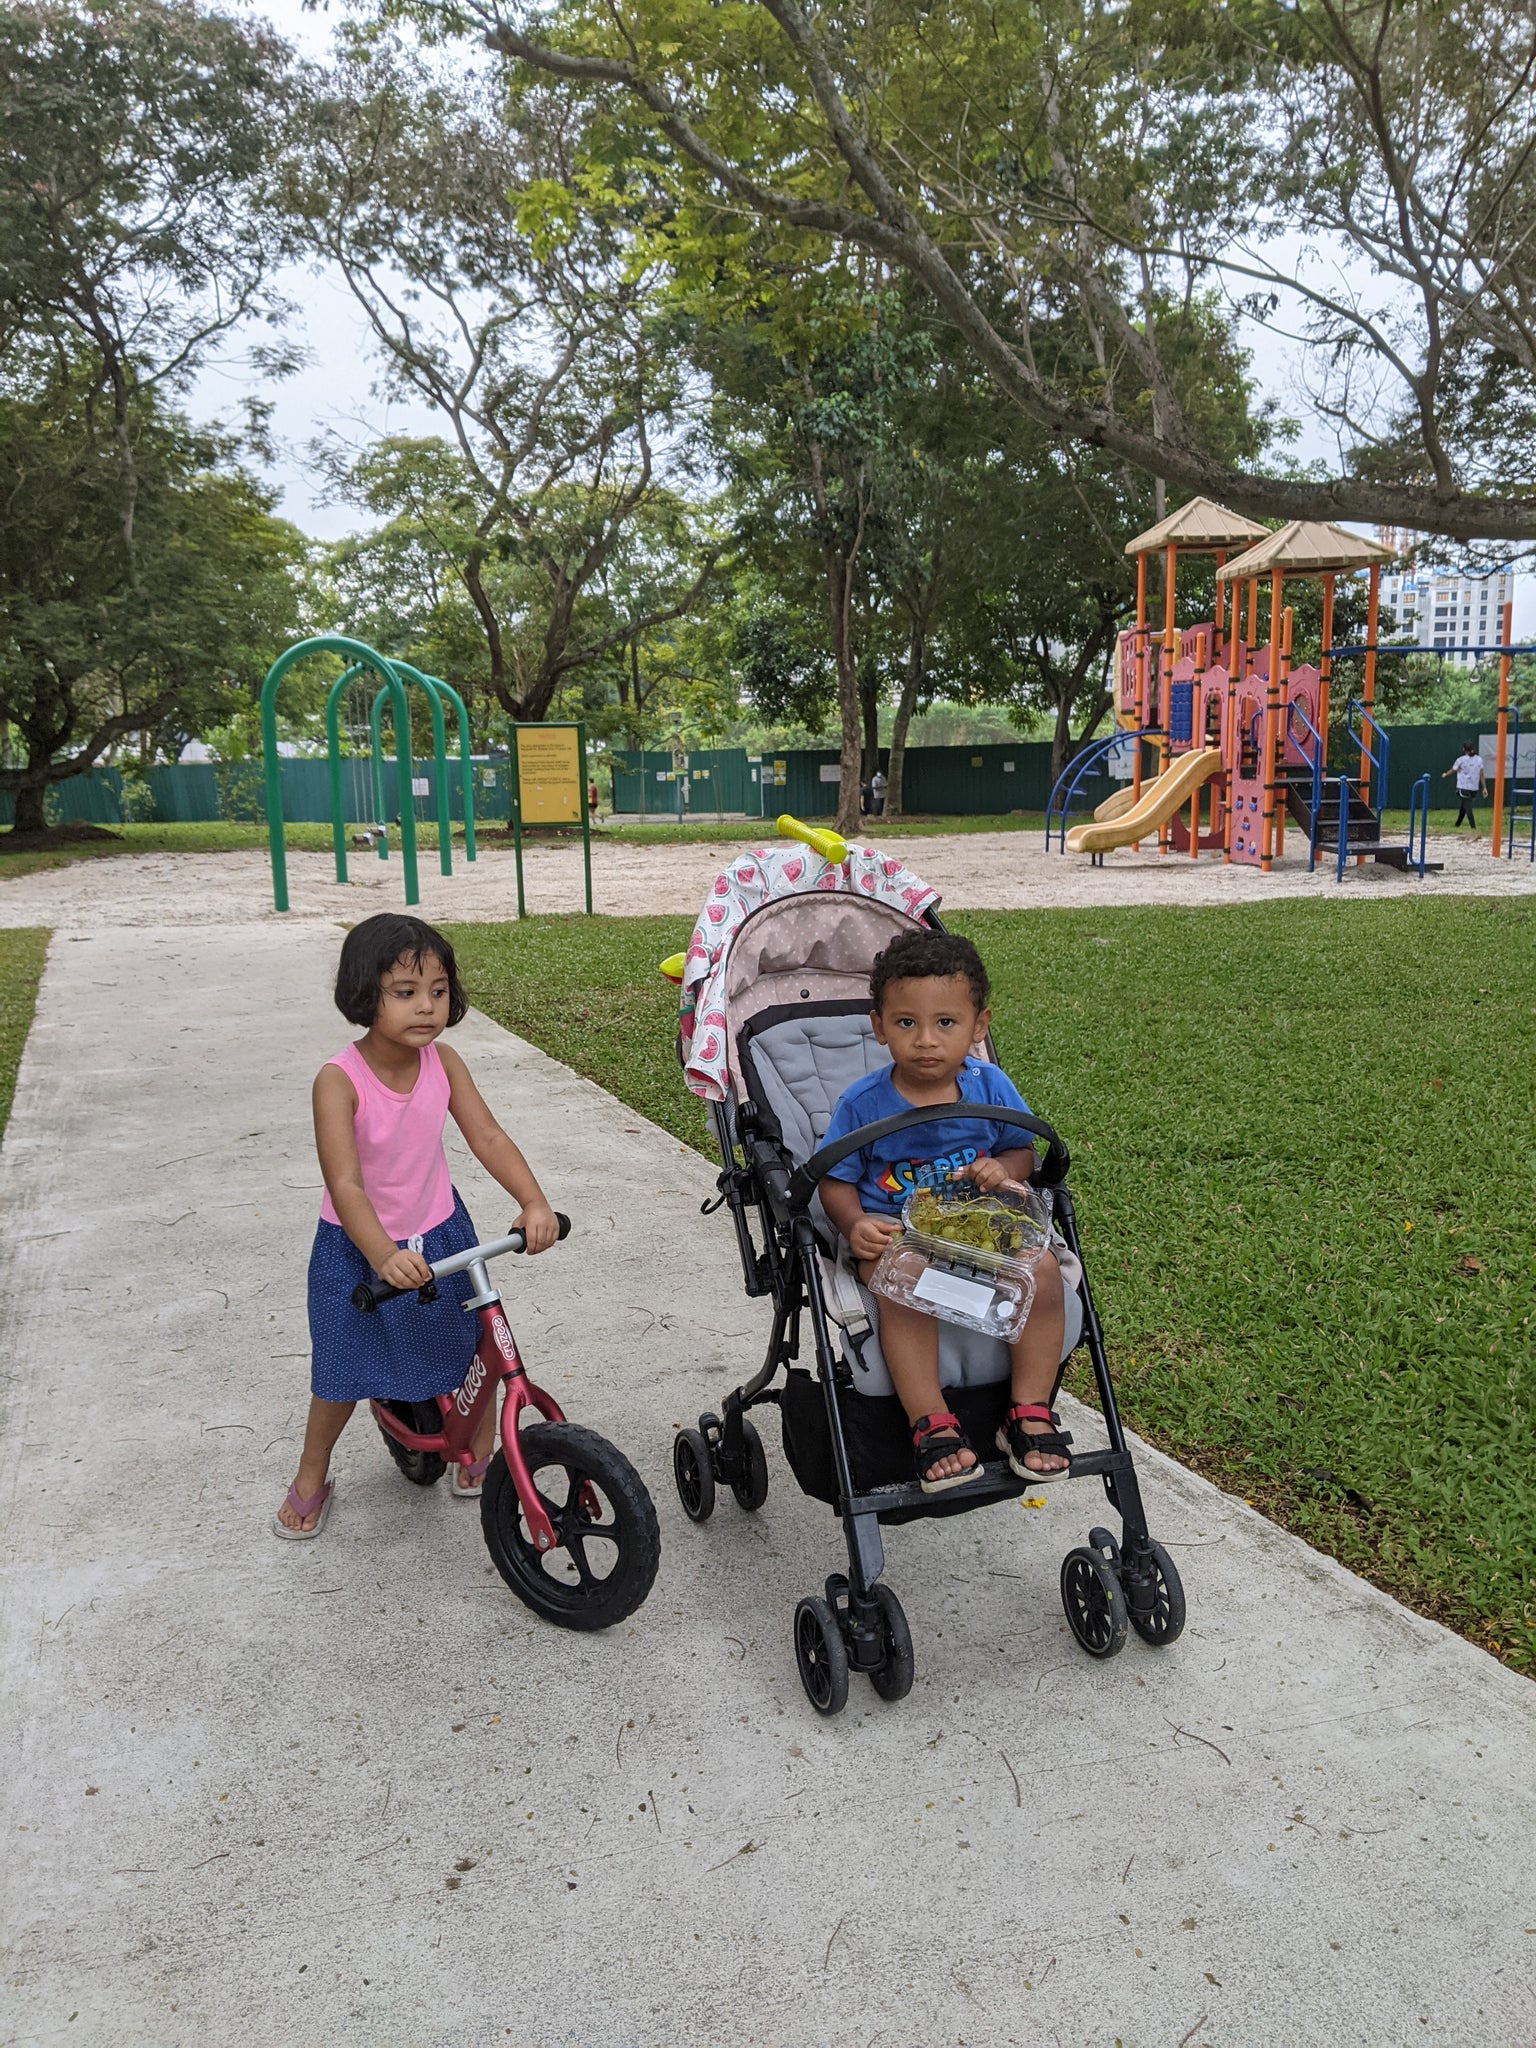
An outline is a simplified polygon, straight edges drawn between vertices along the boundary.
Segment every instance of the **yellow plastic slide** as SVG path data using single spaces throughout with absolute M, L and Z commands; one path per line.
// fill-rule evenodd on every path
M 1165 773 L 1143 786 L 1139 799 L 1132 802 L 1130 788 L 1116 793 L 1096 810 L 1094 822 L 1073 827 L 1066 836 L 1067 851 L 1097 853 L 1134 843 L 1153 834 L 1189 800 L 1191 794 L 1223 769 L 1220 749 L 1203 749 L 1179 756 Z

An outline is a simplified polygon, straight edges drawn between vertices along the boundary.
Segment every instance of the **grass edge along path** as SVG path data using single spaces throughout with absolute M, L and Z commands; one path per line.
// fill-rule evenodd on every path
M 0 929 L 0 1139 L 8 1123 L 19 1065 L 35 1012 L 36 1000 L 51 934 L 45 929 Z
M 1453 1627 L 1516 1668 L 1536 1674 L 1536 1615 L 1529 1590 L 1536 1484 L 1528 1454 L 1536 1402 L 1533 1149 L 1536 1019 L 1529 968 L 1536 904 L 1469 898 L 1403 899 L 1381 904 L 1286 902 L 1214 908 L 969 913 L 952 920 L 978 940 L 994 977 L 999 1052 L 1032 1102 L 1071 1142 L 1084 1243 L 1127 1419 L 1143 1436 L 1418 1610 Z M 687 919 L 546 918 L 453 928 L 472 1001 L 710 1157 L 702 1107 L 683 1088 L 672 1048 L 676 998 L 654 963 L 685 942 Z M 728 1258 L 701 1230 L 697 1255 Z M 1068 1385 L 1091 1392 L 1080 1366 Z

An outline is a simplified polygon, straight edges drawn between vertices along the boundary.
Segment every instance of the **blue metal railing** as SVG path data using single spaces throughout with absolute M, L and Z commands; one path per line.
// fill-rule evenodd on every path
M 1366 642 L 1339 645 L 1323 649 L 1322 657 L 1330 660 L 1357 657 L 1373 652 L 1380 656 L 1430 655 L 1445 656 L 1454 654 L 1500 656 L 1507 654 L 1513 657 L 1536 654 L 1536 644 L 1513 644 L 1507 647 L 1500 643 L 1457 643 L 1448 645 Z
M 1338 809 L 1338 839 L 1336 869 L 1336 882 L 1342 882 L 1348 857 L 1348 824 L 1351 786 L 1349 777 L 1340 776 L 1337 781 Z
M 1416 863 L 1419 879 L 1423 879 L 1426 869 L 1427 843 L 1427 824 L 1430 796 L 1430 774 L 1426 771 L 1412 786 L 1408 833 L 1408 858 L 1410 866 Z M 1415 855 L 1415 834 L 1417 828 L 1418 849 Z
M 1507 737 L 1510 748 L 1509 801 L 1507 828 L 1507 858 L 1513 859 L 1516 822 L 1520 793 L 1518 768 L 1519 758 L 1520 711 L 1517 705 L 1511 704 L 1508 708 Z M 1532 758 L 1529 785 L 1526 792 L 1529 815 L 1529 859 L 1536 863 L 1536 758 Z
M 1292 721 L 1298 720 L 1313 742 L 1313 751 L 1309 757 L 1302 741 L 1294 741 L 1311 772 L 1311 788 L 1308 871 L 1313 872 L 1316 862 L 1317 840 L 1325 762 L 1325 744 L 1299 703 L 1287 703 L 1286 739 L 1293 740 Z
M 1346 733 L 1373 766 L 1374 774 L 1370 779 L 1370 786 L 1374 793 L 1378 813 L 1385 808 L 1388 784 L 1389 738 L 1360 699 L 1350 699 L 1346 713 Z M 1357 712 L 1380 744 L 1379 755 L 1371 746 L 1364 732 L 1355 726 L 1354 719 Z M 1362 801 L 1366 800 L 1366 776 L 1360 776 Z
M 1046 813 L 1046 851 L 1051 849 L 1053 815 L 1058 820 L 1057 839 L 1058 849 L 1064 852 L 1069 813 L 1087 775 L 1104 772 L 1107 759 L 1112 750 L 1133 743 L 1138 749 L 1143 740 L 1161 737 L 1160 728 L 1145 728 L 1134 731 L 1119 730 L 1083 750 L 1066 765 L 1052 790 Z

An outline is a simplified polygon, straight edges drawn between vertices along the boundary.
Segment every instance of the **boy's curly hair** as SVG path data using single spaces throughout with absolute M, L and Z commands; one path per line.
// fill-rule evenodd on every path
M 978 1013 L 988 1007 L 991 987 L 985 967 L 973 942 L 956 934 L 924 928 L 900 935 L 874 959 L 870 982 L 871 1006 L 877 1011 L 882 1010 L 884 993 L 892 981 L 929 978 L 963 978 L 968 982 Z

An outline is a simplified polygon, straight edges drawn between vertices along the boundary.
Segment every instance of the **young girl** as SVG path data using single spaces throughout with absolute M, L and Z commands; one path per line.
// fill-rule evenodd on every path
M 326 1190 L 309 1267 L 308 1302 L 313 1353 L 312 1396 L 297 1475 L 274 1521 L 277 1537 L 310 1541 L 323 1530 L 335 1493 L 328 1473 L 331 1452 L 359 1399 L 420 1400 L 455 1391 L 464 1379 L 479 1337 L 477 1319 L 462 1312 L 472 1286 L 466 1273 L 439 1283 L 439 1299 L 367 1314 L 352 1307 L 351 1292 L 373 1274 L 396 1288 L 421 1288 L 430 1278 L 430 1265 L 478 1241 L 470 1217 L 451 1182 L 441 1137 L 450 1112 L 475 1157 L 521 1208 L 515 1223 L 533 1254 L 557 1242 L 558 1223 L 522 1153 L 497 1123 L 456 1052 L 435 1042 L 467 1012 L 451 946 L 434 928 L 411 916 L 381 914 L 362 921 L 344 940 L 334 993 L 338 1009 L 366 1033 L 323 1066 L 312 1088 L 316 1142 Z M 449 1483 L 456 1500 L 477 1498 L 495 1439 L 495 1404 L 489 1404 L 473 1444 L 475 1463 L 452 1468 Z

